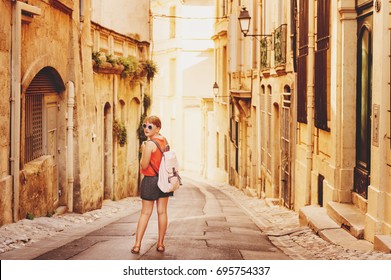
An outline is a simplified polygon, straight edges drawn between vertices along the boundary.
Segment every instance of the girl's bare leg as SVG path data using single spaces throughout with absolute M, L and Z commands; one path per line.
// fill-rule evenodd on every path
M 135 243 L 133 247 L 134 253 L 138 253 L 140 250 L 142 240 L 148 224 L 151 215 L 153 210 L 154 202 L 155 201 L 142 200 L 142 207 L 140 215 L 137 226 L 136 235 L 136 239 Z
M 159 198 L 157 201 L 158 224 L 158 234 L 157 249 L 160 251 L 164 251 L 164 240 L 167 228 L 168 220 L 167 213 L 168 197 L 162 197 L 164 198 Z

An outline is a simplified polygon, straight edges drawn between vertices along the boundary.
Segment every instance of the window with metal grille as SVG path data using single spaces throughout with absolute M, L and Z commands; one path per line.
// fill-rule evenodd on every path
M 308 45 L 308 0 L 300 0 L 299 13 L 299 45 L 298 68 L 297 77 L 298 81 L 297 110 L 297 121 L 303 123 L 307 123 L 307 67 Z
M 272 90 L 270 86 L 268 86 L 267 91 L 268 91 L 267 98 L 267 126 L 268 130 L 267 147 L 267 169 L 270 174 L 271 172 L 271 158 L 272 158 L 271 154 L 272 150 L 271 146 L 272 140 Z
M 265 157 L 266 151 L 266 107 L 265 102 L 266 104 L 265 95 L 265 87 L 263 84 L 261 87 L 261 102 L 260 106 L 261 110 L 261 164 L 264 166 L 266 166 L 266 155 Z
M 315 127 L 325 130 L 329 130 L 327 123 L 328 119 L 329 98 L 328 95 L 328 57 L 330 30 L 330 0 L 325 0 L 323 1 L 317 1 L 317 36 L 315 56 L 315 94 L 314 98 L 315 104 Z
M 227 171 L 228 171 L 228 140 L 226 134 L 224 137 L 224 170 Z
M 43 106 L 43 94 L 31 94 L 26 96 L 25 110 L 26 114 L 25 131 L 25 158 L 24 162 L 28 162 L 37 158 L 43 155 L 43 138 L 42 140 L 43 122 L 42 114 Z
M 235 121 L 235 139 L 236 139 L 234 144 L 235 148 L 235 168 L 236 172 L 239 172 L 239 122 Z
M 220 159 L 220 153 L 219 148 L 220 150 L 219 140 L 220 142 L 219 137 L 220 139 L 219 134 L 219 132 L 216 132 L 216 168 L 220 168 L 220 162 L 219 157 Z
M 22 160 L 23 164 L 35 159 L 47 153 L 45 145 L 45 129 L 47 129 L 45 123 L 45 96 L 56 94 L 63 89 L 61 86 L 57 86 L 57 77 L 53 74 L 53 70 L 47 67 L 42 69 L 34 78 L 28 87 L 25 94 L 24 115 L 25 126 L 24 131 L 24 143 L 22 143 L 23 154 L 24 158 Z
M 176 38 L 176 8 L 175 6 L 171 6 L 169 10 L 170 20 L 169 37 L 170 38 Z

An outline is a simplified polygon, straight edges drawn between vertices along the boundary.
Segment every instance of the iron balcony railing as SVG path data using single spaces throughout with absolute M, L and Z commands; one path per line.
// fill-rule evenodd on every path
M 263 37 L 260 41 L 260 69 L 262 70 L 260 71 L 269 69 L 271 64 L 271 57 L 272 41 L 272 37 Z
M 274 64 L 276 67 L 287 64 L 286 63 L 286 59 L 287 41 L 287 24 L 282 24 L 277 28 L 275 29 L 274 44 Z

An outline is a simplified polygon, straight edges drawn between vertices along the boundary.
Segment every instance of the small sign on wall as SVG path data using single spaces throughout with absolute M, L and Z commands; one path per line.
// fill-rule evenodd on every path
M 373 135 L 372 144 L 377 147 L 379 146 L 379 125 L 380 111 L 380 107 L 378 104 L 374 104 L 373 107 L 372 117 L 373 121 Z

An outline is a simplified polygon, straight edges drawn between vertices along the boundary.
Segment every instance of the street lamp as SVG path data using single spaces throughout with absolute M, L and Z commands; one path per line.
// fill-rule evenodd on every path
M 242 9 L 238 18 L 241 31 L 246 38 L 246 36 L 261 37 L 270 37 L 273 35 L 269 34 L 248 34 L 250 27 L 251 15 L 250 17 L 248 10 L 247 12 L 246 7 L 242 7 Z
M 213 88 L 213 93 L 216 99 L 219 97 L 221 98 L 224 97 L 232 97 L 229 95 L 219 95 L 219 87 L 216 81 L 213 85 L 212 90 Z
M 213 86 L 213 92 L 215 97 L 217 97 L 219 92 L 219 88 L 217 82 L 215 82 Z
M 247 11 L 245 7 L 242 7 L 242 9 L 238 18 L 240 26 L 241 32 L 245 35 L 243 36 L 247 36 L 247 35 L 249 31 L 251 18 L 248 11 Z

